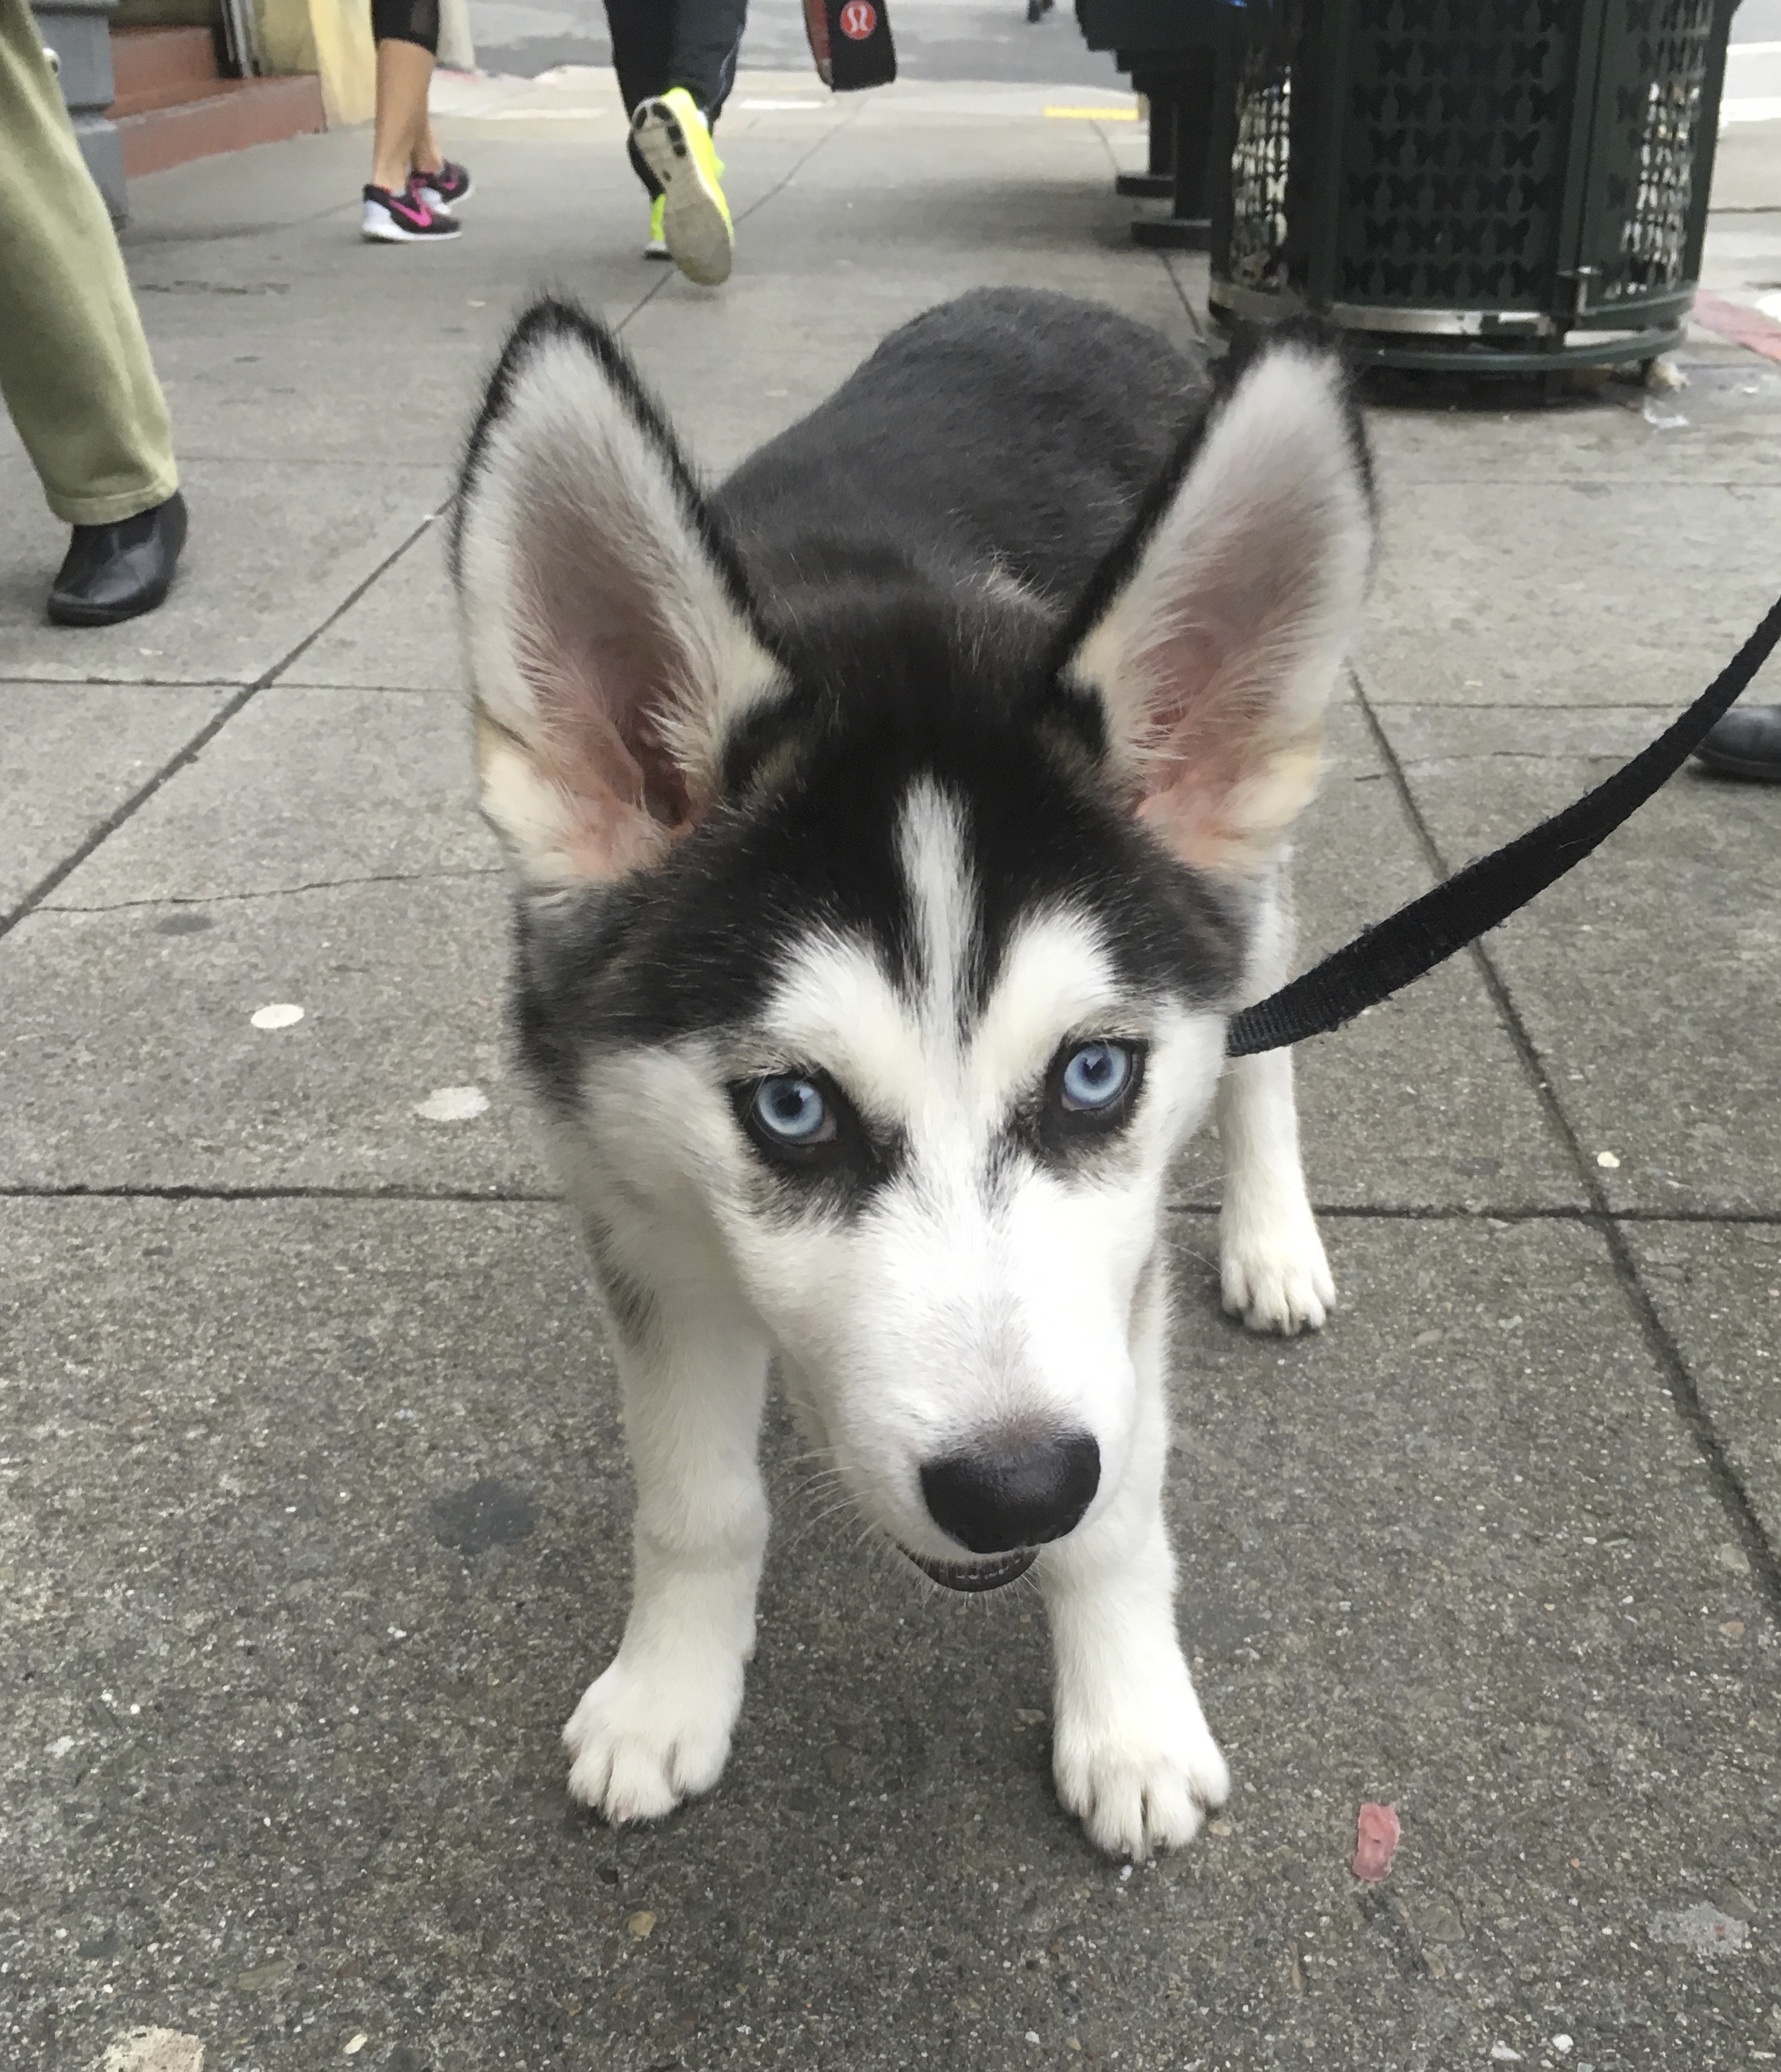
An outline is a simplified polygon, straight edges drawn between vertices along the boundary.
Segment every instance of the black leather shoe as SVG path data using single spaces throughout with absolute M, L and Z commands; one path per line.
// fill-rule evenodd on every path
M 1713 773 L 1760 781 L 1781 783 L 1781 705 L 1735 706 L 1709 730 L 1696 755 L 1701 764 Z
M 166 598 L 187 533 L 187 511 L 182 495 L 177 492 L 162 504 L 115 524 L 75 526 L 68 552 L 48 595 L 48 616 L 59 624 L 87 627 L 114 624 L 157 608 Z

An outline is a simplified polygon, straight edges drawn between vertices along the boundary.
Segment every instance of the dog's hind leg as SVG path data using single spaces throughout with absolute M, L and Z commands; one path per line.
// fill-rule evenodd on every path
M 1041 1552 L 1039 1568 L 1053 1638 L 1055 1676 L 1053 1769 L 1059 1797 L 1099 1848 L 1140 1860 L 1193 1838 L 1205 1809 L 1222 1804 L 1230 1788 L 1226 1763 L 1207 1725 L 1178 1638 L 1174 1620 L 1174 1565 L 1162 1511 L 1162 1487 L 1168 1449 L 1163 1387 L 1167 1326 L 1164 1269 L 1158 1255 L 1146 1272 L 1133 1339 L 1140 1401 L 1129 1466 L 1111 1503 L 1100 1516 Z
M 716 1782 L 726 1758 L 755 1636 L 755 1603 L 767 1534 L 767 1504 L 756 1457 L 769 1355 L 756 1326 L 733 1304 L 677 1294 L 671 1308 L 632 1290 L 633 1301 L 612 1301 L 627 1441 L 637 1486 L 632 1601 L 618 1655 L 583 1696 L 563 1733 L 573 1757 L 570 1792 L 615 1823 L 658 1818 Z
M 1305 1185 L 1299 1148 L 1292 1053 L 1284 1049 L 1228 1061 L 1220 1082 L 1215 1111 L 1225 1170 L 1220 1231 L 1223 1306 L 1254 1330 L 1287 1334 L 1321 1327 L 1335 1302 L 1334 1285 Z M 1258 909 L 1242 1005 L 1265 998 L 1285 981 L 1291 955 L 1294 933 L 1285 861 L 1281 861 Z

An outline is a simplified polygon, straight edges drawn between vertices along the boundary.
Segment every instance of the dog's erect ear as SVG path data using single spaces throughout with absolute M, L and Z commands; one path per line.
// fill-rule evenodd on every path
M 1244 368 L 1086 594 L 1064 644 L 1063 684 L 1102 702 L 1113 771 L 1131 787 L 1140 816 L 1183 861 L 1239 872 L 1263 866 L 1316 787 L 1323 710 L 1364 599 L 1372 547 L 1372 493 L 1364 447 L 1338 360 L 1310 344 L 1294 341 L 1269 346 Z
M 741 576 L 663 419 L 611 335 L 577 307 L 546 300 L 529 310 L 508 340 L 469 446 L 456 508 L 452 559 L 477 706 L 477 750 L 483 807 L 529 882 L 542 888 L 610 878 L 657 857 L 711 805 L 722 738 L 730 722 L 775 689 L 778 668 L 752 629 Z

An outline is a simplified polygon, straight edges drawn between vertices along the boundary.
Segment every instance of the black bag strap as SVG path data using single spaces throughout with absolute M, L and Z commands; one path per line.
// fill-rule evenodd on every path
M 1512 915 L 1585 858 L 1671 777 L 1746 689 L 1781 639 L 1781 600 L 1778 600 L 1732 660 L 1701 697 L 1633 759 L 1584 796 L 1502 848 L 1476 860 L 1264 1000 L 1235 1015 L 1228 1026 L 1226 1050 L 1233 1058 L 1261 1053 L 1334 1030 L 1398 991 Z

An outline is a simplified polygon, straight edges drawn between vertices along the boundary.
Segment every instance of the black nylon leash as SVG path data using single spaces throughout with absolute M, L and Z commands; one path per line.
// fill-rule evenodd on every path
M 1661 787 L 1742 693 L 1781 639 L 1781 598 L 1705 692 L 1636 757 L 1580 799 L 1503 847 L 1475 861 L 1353 940 L 1265 1000 L 1236 1014 L 1228 1026 L 1226 1051 L 1232 1058 L 1256 1054 L 1336 1030 L 1369 1007 L 1385 1000 L 1509 917 L 1580 862 Z

